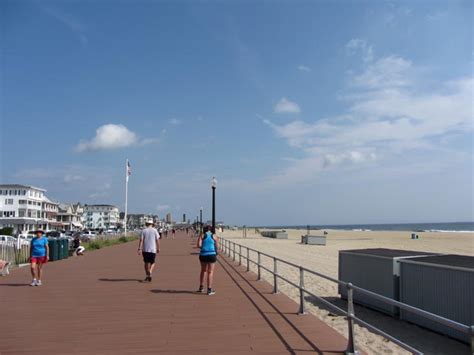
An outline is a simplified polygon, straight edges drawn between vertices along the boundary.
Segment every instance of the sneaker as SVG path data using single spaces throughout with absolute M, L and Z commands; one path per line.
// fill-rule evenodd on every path
M 146 276 L 144 280 L 142 281 L 145 282 L 149 282 L 149 276 Z
M 41 286 L 42 285 L 42 281 L 40 280 L 39 279 L 36 283 L 36 286 Z
M 30 285 L 31 286 L 36 286 L 37 284 L 37 280 L 35 279 L 33 279 Z
M 207 294 L 209 296 L 214 295 L 216 292 L 214 290 L 210 289 L 208 289 Z
M 202 286 L 201 285 L 197 291 L 199 293 L 203 293 L 204 291 L 204 287 Z
M 152 277 L 150 276 L 148 276 L 148 282 L 152 282 Z

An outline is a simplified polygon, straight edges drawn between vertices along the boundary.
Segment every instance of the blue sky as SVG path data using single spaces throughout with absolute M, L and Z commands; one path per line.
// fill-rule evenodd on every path
M 218 177 L 217 219 L 239 224 L 322 224 L 463 221 L 474 220 L 473 201 L 473 1 L 133 1 L 3 1 L 1 5 L 1 182 L 30 184 L 47 188 L 50 198 L 64 202 L 109 203 L 124 207 L 125 158 L 131 160 L 129 211 L 136 212 L 196 216 L 201 205 L 207 218 L 210 208 L 210 177 Z

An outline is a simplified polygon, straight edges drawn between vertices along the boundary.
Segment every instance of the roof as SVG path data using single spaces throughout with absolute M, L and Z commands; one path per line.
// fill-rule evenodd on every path
M 0 184 L 0 188 L 9 188 L 7 189 L 16 188 L 27 189 L 31 189 L 40 190 L 38 191 L 46 192 L 47 190 L 30 185 L 12 184 Z
M 441 255 L 425 257 L 421 259 L 412 260 L 410 261 L 419 262 L 424 264 L 447 265 L 445 266 L 459 267 L 466 268 L 474 270 L 474 256 L 458 255 L 452 254 L 447 255 Z
M 414 256 L 427 255 L 439 255 L 435 253 L 417 251 L 403 250 L 396 249 L 376 248 L 371 249 L 361 249 L 345 250 L 341 250 L 340 253 L 349 253 L 378 256 L 383 257 L 391 258 L 400 257 Z
M 43 197 L 43 202 L 49 203 L 51 204 L 58 205 L 59 207 L 60 203 L 59 202 L 55 202 L 50 200 L 45 194 Z
M 116 206 L 107 204 L 93 204 L 89 205 L 84 205 L 84 208 L 93 207 L 110 207 L 117 208 Z

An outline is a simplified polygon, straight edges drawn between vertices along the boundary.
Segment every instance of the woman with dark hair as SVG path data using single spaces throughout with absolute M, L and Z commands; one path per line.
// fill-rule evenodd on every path
M 49 252 L 48 239 L 44 235 L 44 231 L 40 230 L 35 231 L 36 236 L 31 240 L 30 253 L 31 272 L 33 279 L 30 286 L 42 286 L 42 273 L 43 265 L 46 264 L 49 259 Z
M 200 250 L 199 259 L 201 264 L 200 281 L 200 285 L 198 290 L 199 294 L 204 292 L 204 277 L 207 273 L 207 295 L 214 295 L 215 293 L 212 287 L 213 285 L 213 279 L 215 264 L 217 260 L 218 241 L 216 235 L 212 233 L 212 228 L 209 226 L 205 226 L 203 234 L 199 236 L 197 242 L 197 246 Z

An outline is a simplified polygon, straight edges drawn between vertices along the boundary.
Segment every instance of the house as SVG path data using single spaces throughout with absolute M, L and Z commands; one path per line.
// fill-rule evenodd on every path
M 84 227 L 90 229 L 116 229 L 119 225 L 119 211 L 117 207 L 112 205 L 101 204 L 91 205 L 84 205 L 84 210 L 83 214 L 84 218 Z
M 0 184 L 0 228 L 7 227 L 12 227 L 15 233 L 23 233 L 39 229 L 47 230 L 51 227 L 55 228 L 54 221 L 54 216 L 57 211 L 58 204 L 51 201 L 45 195 L 46 190 L 41 188 L 35 187 L 30 185 L 12 184 Z
M 57 220 L 61 225 L 61 229 L 67 231 L 81 231 L 83 228 L 83 214 L 84 210 L 82 206 L 78 203 L 76 204 L 59 204 L 59 211 L 57 215 Z

